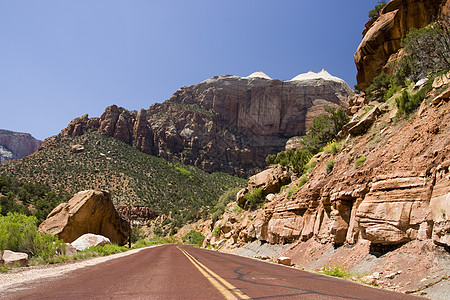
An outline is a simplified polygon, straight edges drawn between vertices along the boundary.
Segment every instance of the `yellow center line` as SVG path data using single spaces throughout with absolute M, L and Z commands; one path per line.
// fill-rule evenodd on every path
M 224 279 L 218 275 L 201 263 L 199 261 L 186 251 L 178 247 L 177 247 L 197 268 L 201 272 L 225 297 L 227 299 L 250 299 L 249 297 L 237 288 L 232 285 Z M 229 291 L 232 291 L 239 297 L 237 298 Z M 222 284 L 218 283 L 219 280 Z

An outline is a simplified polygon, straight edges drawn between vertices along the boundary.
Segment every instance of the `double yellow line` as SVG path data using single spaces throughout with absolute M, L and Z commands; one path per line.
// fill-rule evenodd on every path
M 218 289 L 223 295 L 227 299 L 231 300 L 232 299 L 250 299 L 248 296 L 232 285 L 224 279 L 218 275 L 201 263 L 190 254 L 186 251 L 178 247 L 177 247 L 190 261 L 201 273 L 204 276 L 210 281 L 212 285 Z

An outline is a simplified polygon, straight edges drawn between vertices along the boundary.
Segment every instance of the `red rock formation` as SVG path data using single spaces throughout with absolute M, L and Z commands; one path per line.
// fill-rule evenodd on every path
M 14 132 L 7 130 L 0 129 L 0 163 L 10 159 L 17 159 L 22 158 L 33 153 L 37 151 L 39 147 L 43 141 L 37 140 L 27 133 L 22 133 Z
M 313 118 L 324 112 L 325 108 L 330 106 L 347 108 L 349 98 L 353 92 L 344 81 L 332 76 L 324 70 L 318 73 L 311 72 L 297 77 L 289 81 L 272 80 L 258 74 L 247 77 L 227 76 L 218 76 L 192 86 L 179 89 L 170 99 L 161 104 L 154 104 L 147 110 L 142 109 L 138 112 L 125 110 L 114 105 L 107 108 L 100 118 L 89 119 L 86 115 L 72 121 L 66 129 L 62 130 L 62 135 L 79 135 L 91 130 L 97 130 L 104 135 L 111 136 L 133 145 L 143 152 L 158 155 L 166 159 L 179 159 L 184 163 L 194 165 L 209 172 L 222 171 L 243 176 L 251 174 L 265 167 L 266 155 L 282 151 L 288 138 L 297 135 L 303 135 L 312 124 Z M 58 143 L 56 138 L 50 138 L 45 141 L 43 148 Z
M 392 0 L 382 10 L 379 17 L 374 23 L 368 22 L 363 33 L 364 37 L 355 54 L 355 62 L 358 70 L 357 77 L 357 82 L 359 89 L 364 90 L 370 85 L 372 81 L 381 71 L 390 59 L 400 49 L 401 41 L 406 35 L 411 28 L 420 28 L 424 27 L 439 17 L 445 21 L 448 17 L 447 12 L 449 8 L 449 4 L 447 0 Z
M 353 244 L 364 239 L 372 244 L 396 245 L 415 240 L 433 240 L 436 245 L 450 246 L 450 109 L 450 102 L 443 97 L 438 103 L 428 105 L 424 102 L 416 118 L 410 121 L 385 128 L 390 118 L 390 114 L 381 109 L 381 113 L 370 129 L 380 135 L 376 138 L 371 134 L 362 135 L 343 144 L 344 149 L 337 155 L 323 153 L 314 158 L 319 161 L 313 172 L 308 175 L 309 179 L 306 184 L 299 188 L 298 181 L 294 181 L 264 204 L 264 209 L 253 213 L 249 212 L 247 217 L 252 216 L 251 221 L 245 219 L 241 222 L 237 222 L 227 229 L 231 233 L 226 243 L 230 247 L 236 247 L 256 239 L 273 244 L 300 241 L 314 240 L 321 243 L 346 244 Z M 326 171 L 326 162 L 334 159 L 334 169 L 329 175 Z M 359 168 L 355 167 L 355 161 L 362 156 L 367 158 Z M 229 216 L 225 215 L 214 227 L 226 226 L 225 221 Z

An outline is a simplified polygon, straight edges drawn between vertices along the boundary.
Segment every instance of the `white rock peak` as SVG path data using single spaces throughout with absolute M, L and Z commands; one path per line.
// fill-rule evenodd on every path
M 273 78 L 271 78 L 266 74 L 264 72 L 258 71 L 253 73 L 246 77 L 249 78 L 258 78 L 269 79 L 269 80 Z
M 337 77 L 331 75 L 324 69 L 323 68 L 320 72 L 316 73 L 312 71 L 310 71 L 306 73 L 300 74 L 290 80 L 291 81 L 298 81 L 316 79 L 321 79 L 334 81 L 338 82 L 342 82 L 343 80 Z

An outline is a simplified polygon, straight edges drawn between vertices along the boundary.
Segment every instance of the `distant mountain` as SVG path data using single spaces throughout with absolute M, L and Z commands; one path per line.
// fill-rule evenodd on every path
M 145 205 L 155 210 L 157 214 L 171 215 L 174 219 L 177 215 L 178 223 L 183 223 L 208 213 L 208 207 L 214 207 L 220 195 L 229 189 L 244 186 L 246 180 L 224 173 L 208 173 L 192 166 L 187 166 L 175 161 L 169 162 L 164 159 L 146 154 L 127 144 L 117 139 L 105 136 L 97 132 L 92 132 L 79 136 L 56 136 L 58 146 L 45 148 L 33 155 L 17 160 L 8 161 L 0 165 L 0 176 L 10 176 L 22 181 L 47 184 L 54 190 L 62 189 L 70 193 L 75 193 L 86 189 L 105 190 L 110 191 L 115 205 Z
M 176 158 L 184 163 L 196 166 L 208 172 L 222 171 L 244 177 L 264 168 L 266 156 L 283 150 L 288 139 L 293 136 L 304 135 L 311 125 L 314 118 L 324 112 L 326 107 L 347 107 L 349 98 L 353 93 L 350 87 L 341 79 L 330 75 L 325 69 L 317 73 L 311 72 L 297 76 L 287 81 L 273 79 L 261 72 L 256 72 L 246 77 L 229 75 L 213 77 L 195 85 L 181 88 L 167 101 L 153 105 L 148 109 L 133 112 L 114 105 L 107 108 L 100 118 L 90 118 L 86 115 L 75 119 L 61 132 L 61 136 L 80 136 L 91 131 L 97 131 L 104 135 L 114 137 L 134 146 L 145 153 L 150 153 L 169 160 Z M 55 136 L 44 141 L 42 148 L 57 146 Z
M 23 133 L 15 132 L 7 130 L 0 129 L 0 164 L 8 160 L 22 158 L 31 154 L 37 151 L 42 142 L 43 141 L 38 140 L 33 137 L 28 133 Z

